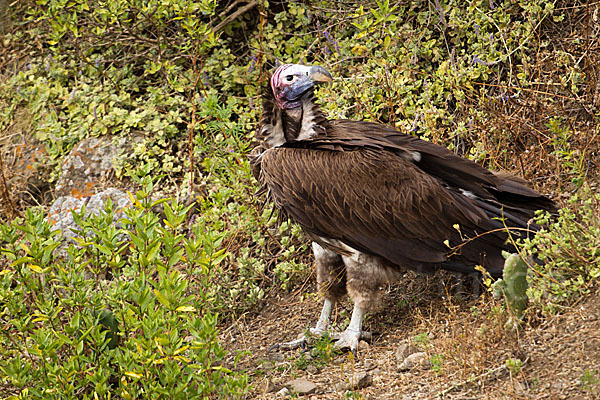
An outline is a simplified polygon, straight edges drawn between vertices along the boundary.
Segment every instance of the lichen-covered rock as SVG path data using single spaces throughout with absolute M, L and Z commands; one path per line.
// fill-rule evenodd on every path
M 102 187 L 102 183 L 106 182 L 112 170 L 113 159 L 117 156 L 117 148 L 113 145 L 111 137 L 106 136 L 101 138 L 94 137 L 86 138 L 79 142 L 65 158 L 61 167 L 61 173 L 55 189 L 55 197 L 70 196 L 77 198 L 88 196 L 98 191 L 97 188 Z
M 61 230 L 62 235 L 66 243 L 75 242 L 70 238 L 75 235 L 74 230 L 81 229 L 75 222 L 71 211 L 80 212 L 85 203 L 86 215 L 94 214 L 97 215 L 104 210 L 105 205 L 108 198 L 112 200 L 116 212 L 113 218 L 113 222 L 117 225 L 119 219 L 125 216 L 123 210 L 132 204 L 127 194 L 115 188 L 110 188 L 86 198 L 77 198 L 70 196 L 63 196 L 55 200 L 48 213 L 48 219 L 53 225 L 55 229 Z

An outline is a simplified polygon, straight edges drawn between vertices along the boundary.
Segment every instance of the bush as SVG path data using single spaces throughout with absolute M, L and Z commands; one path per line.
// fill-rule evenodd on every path
M 212 282 L 227 253 L 218 249 L 220 239 L 198 230 L 185 236 L 183 232 L 189 209 L 174 201 L 151 201 L 148 195 L 153 182 L 145 177 L 140 191 L 132 199 L 135 205 L 126 211 L 122 230 L 113 225 L 114 208 L 110 201 L 101 215 L 85 217 L 85 209 L 74 216 L 81 228 L 76 238 L 78 243 L 60 251 L 61 241 L 58 233 L 45 218 L 43 212 L 29 209 L 23 219 L 0 226 L 0 239 L 2 255 L 0 273 L 0 314 L 3 324 L 0 334 L 0 380 L 11 398 L 36 398 L 85 399 L 118 397 L 126 399 L 141 398 L 174 398 L 241 397 L 248 389 L 247 375 L 227 368 L 222 364 L 226 353 L 219 344 Z M 151 209 L 159 204 L 165 208 L 163 220 Z
M 547 314 L 552 314 L 575 301 L 582 295 L 588 293 L 600 275 L 600 247 L 598 239 L 600 235 L 600 196 L 585 185 L 580 191 L 571 197 L 568 202 L 569 206 L 559 210 L 558 218 L 553 221 L 548 213 L 539 215 L 536 219 L 537 223 L 547 226 L 535 236 L 520 243 L 523 249 L 538 258 L 544 264 L 534 264 L 527 276 L 529 286 L 527 292 L 533 307 Z

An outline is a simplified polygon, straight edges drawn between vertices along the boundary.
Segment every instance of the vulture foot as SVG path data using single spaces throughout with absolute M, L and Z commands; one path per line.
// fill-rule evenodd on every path
M 302 334 L 295 340 L 288 342 L 275 344 L 268 349 L 268 353 L 274 350 L 290 351 L 300 348 L 305 349 L 314 342 L 314 338 L 319 338 L 328 335 L 330 339 L 336 341 L 334 346 L 339 349 L 345 349 L 349 348 L 356 356 L 359 339 L 370 341 L 372 337 L 371 333 L 362 330 L 362 321 L 365 311 L 355 304 L 350 323 L 344 332 L 328 332 L 329 321 L 333 305 L 332 301 L 326 299 L 323 306 L 319 320 L 315 328 L 310 328 L 306 334 Z
M 334 346 L 339 349 L 347 349 L 349 348 L 352 353 L 357 357 L 357 350 L 359 341 L 363 335 L 362 334 L 367 332 L 356 331 L 351 329 L 347 329 L 339 335 L 339 337 L 335 343 Z
M 346 330 L 339 335 L 339 339 L 335 342 L 335 347 L 342 349 L 349 348 L 356 357 L 357 353 L 358 345 L 360 339 L 370 340 L 372 335 L 368 332 L 362 331 L 362 322 L 365 312 L 366 311 L 356 304 L 355 304 L 350 322 Z
M 313 341 L 313 337 L 321 337 L 328 333 L 327 331 L 318 327 L 309 329 L 309 334 L 303 334 L 299 335 L 298 339 L 287 342 L 274 344 L 268 349 L 268 353 L 274 350 L 281 350 L 285 351 L 294 350 L 299 348 L 306 349 Z
M 359 340 L 363 340 L 370 341 L 372 337 L 372 333 L 365 331 L 361 331 L 360 334 L 356 335 L 357 332 L 347 328 L 345 332 L 331 332 L 317 328 L 309 328 L 309 334 L 301 334 L 298 339 L 287 342 L 274 344 L 267 350 L 270 352 L 276 350 L 286 351 L 295 350 L 299 348 L 305 349 L 314 343 L 315 339 L 321 338 L 328 335 L 331 340 L 335 340 L 337 342 L 333 345 L 340 349 L 345 349 L 350 348 L 356 355 L 356 350 Z M 356 336 L 355 345 L 352 346 L 354 336 Z

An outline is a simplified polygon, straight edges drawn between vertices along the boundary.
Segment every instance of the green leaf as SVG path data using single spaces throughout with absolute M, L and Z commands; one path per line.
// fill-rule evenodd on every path
M 170 301 L 158 290 L 154 289 L 154 292 L 156 296 L 160 303 L 167 307 L 170 307 Z

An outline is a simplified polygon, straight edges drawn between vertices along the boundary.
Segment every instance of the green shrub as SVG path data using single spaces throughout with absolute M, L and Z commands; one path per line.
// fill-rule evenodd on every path
M 109 201 L 103 214 L 85 217 L 85 210 L 74 216 L 81 228 L 76 238 L 77 246 L 72 244 L 62 252 L 58 250 L 61 243 L 58 234 L 40 211 L 28 210 L 24 219 L 0 226 L 1 259 L 0 288 L 0 314 L 4 324 L 0 334 L 0 382 L 13 397 L 76 399 L 109 398 L 174 398 L 240 397 L 248 390 L 247 376 L 223 366 L 225 353 L 217 338 L 217 315 L 212 282 L 226 254 L 220 247 L 219 238 L 198 230 L 184 236 L 184 229 L 189 209 L 174 201 L 151 201 L 148 194 L 154 186 L 149 178 L 143 178 L 141 190 L 132 199 L 135 205 L 127 210 L 120 230 L 113 225 L 114 207 Z M 165 208 L 162 220 L 151 208 L 160 204 Z
M 588 293 L 600 275 L 600 243 L 598 239 L 600 235 L 600 195 L 594 192 L 587 186 L 583 186 L 579 191 L 569 199 L 567 207 L 560 209 L 558 217 L 553 222 L 548 214 L 540 214 L 537 218 L 537 223 L 547 226 L 534 237 L 521 242 L 523 249 L 538 258 L 544 264 L 534 264 L 527 276 L 529 286 L 527 290 L 527 295 L 535 307 L 545 313 L 553 313 L 560 310 L 562 306 L 568 305 L 582 295 Z

